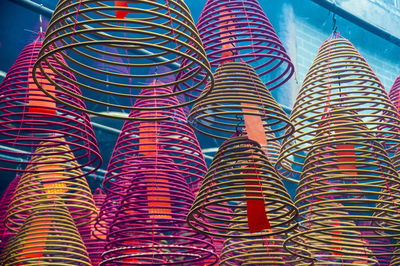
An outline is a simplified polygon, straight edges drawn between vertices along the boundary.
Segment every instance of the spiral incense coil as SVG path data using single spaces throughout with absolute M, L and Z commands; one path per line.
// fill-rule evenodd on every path
M 293 128 L 286 114 L 274 99 L 269 91 L 262 82 L 252 67 L 245 63 L 227 62 L 220 65 L 215 73 L 215 85 L 213 91 L 203 99 L 194 105 L 188 118 L 196 130 L 203 134 L 214 138 L 225 139 L 230 137 L 235 133 L 238 128 L 242 128 L 251 129 L 250 125 L 261 128 L 260 131 L 271 134 L 272 140 L 286 137 L 292 133 Z
M 4 223 L 6 216 L 6 214 L 10 204 L 12 196 L 13 196 L 16 190 L 20 177 L 17 175 L 10 183 L 6 189 L 0 200 L 0 253 L 1 253 L 4 247 L 11 236 L 15 235 L 15 233 L 11 231 L 6 227 Z
M 253 66 L 260 77 L 265 79 L 265 85 L 272 90 L 282 85 L 290 79 L 294 72 L 294 67 L 286 51 L 272 26 L 259 4 L 257 0 L 208 0 L 200 16 L 197 26 L 201 37 L 209 60 L 212 67 L 217 67 L 221 64 L 228 61 L 243 61 Z
M 398 246 L 391 241 L 400 237 L 398 205 L 400 201 L 400 182 L 396 171 L 383 146 L 367 135 L 364 130 L 343 121 L 340 129 L 342 137 L 329 136 L 330 131 L 319 132 L 316 138 L 320 138 L 324 145 L 315 141 L 305 160 L 302 174 L 295 198 L 295 203 L 299 210 L 299 218 L 300 228 L 297 233 L 290 236 L 287 241 L 308 248 L 318 265 L 339 264 L 343 261 L 350 265 L 377 265 L 376 257 L 390 255 L 387 250 Z M 304 244 L 297 243 L 300 238 Z M 336 124 L 338 130 L 340 124 Z
M 400 110 L 400 74 L 396 79 L 391 88 L 389 92 L 389 97 L 392 102 L 397 109 L 398 110 Z
M 69 212 L 60 199 L 56 198 L 52 205 L 37 205 L 32 211 L 26 220 L 15 238 L 14 238 L 7 244 L 3 258 L 4 265 L 77 265 L 81 266 L 85 265 L 90 266 L 90 262 L 87 252 L 80 236 Z
M 203 233 L 221 237 L 244 238 L 270 236 L 290 231 L 296 226 L 294 221 L 297 215 L 297 210 L 290 198 L 282 182 L 269 162 L 260 145 L 244 136 L 237 136 L 226 140 L 219 149 L 214 158 L 187 217 L 187 221 L 191 227 Z M 230 212 L 223 209 L 235 210 Z
M 95 223 L 95 218 L 97 218 L 97 212 L 91 215 L 95 217 L 88 217 L 91 222 L 85 225 L 78 228 L 80 234 L 85 245 L 91 261 L 91 266 L 98 266 L 101 261 L 101 255 L 104 250 L 104 246 L 105 242 L 104 239 L 98 239 L 95 235 L 94 227 Z M 105 199 L 106 194 L 102 192 L 100 188 L 98 188 L 93 195 L 94 203 L 95 201 L 96 209 L 99 211 Z
M 289 119 L 294 125 L 295 130 L 292 136 L 283 141 L 281 154 L 277 164 L 286 169 L 290 175 L 281 177 L 297 182 L 307 153 L 311 147 L 311 141 L 318 131 L 321 123 L 330 119 L 330 115 L 336 107 L 358 113 L 358 117 L 366 125 L 366 131 L 373 133 L 370 138 L 382 141 L 387 146 L 388 152 L 394 151 L 399 144 L 400 138 L 400 121 L 396 109 L 390 101 L 381 83 L 365 60 L 348 40 L 340 37 L 329 39 L 323 43 L 315 59 L 306 76 L 298 95 Z M 283 160 L 293 166 L 289 168 L 282 164 Z
M 79 81 L 68 80 L 83 89 L 83 96 L 75 93 L 62 84 L 57 84 L 57 89 L 86 101 L 88 109 L 83 108 L 72 103 L 65 103 L 62 98 L 50 95 L 46 88 L 37 84 L 46 94 L 54 99 L 77 109 L 91 114 L 116 118 L 121 118 L 104 111 L 143 110 L 154 110 L 150 108 L 133 106 L 132 101 L 137 98 L 146 99 L 150 96 L 139 95 L 140 90 L 155 87 L 149 83 L 154 79 L 167 81 L 166 86 L 174 87 L 174 91 L 163 93 L 153 97 L 165 99 L 179 95 L 184 96 L 186 102 L 181 102 L 173 106 L 167 105 L 161 105 L 155 108 L 161 110 L 174 108 L 195 102 L 206 95 L 198 96 L 208 83 L 207 91 L 212 88 L 213 78 L 207 58 L 200 38 L 188 8 L 183 0 L 155 0 L 101 1 L 86 0 L 82 1 L 59 0 L 48 27 L 39 58 L 34 69 L 34 78 L 37 78 L 37 73 L 46 65 L 52 68 L 54 60 L 57 54 L 62 55 L 66 62 L 63 67 L 73 73 Z M 47 81 L 53 82 L 52 76 L 46 76 Z M 124 117 L 124 119 L 137 120 L 137 117 Z M 125 1 L 125 5 L 117 4 Z
M 283 248 L 283 244 L 286 234 L 280 234 L 266 237 L 248 238 L 230 238 L 229 233 L 224 243 L 222 251 L 220 256 L 221 258 L 220 264 L 223 265 L 296 265 L 311 265 L 311 261 L 293 255 Z M 246 222 L 246 209 L 240 209 L 236 211 L 237 216 L 232 220 Z M 306 250 L 296 249 L 297 254 L 303 254 L 303 258 L 309 255 Z M 233 224 L 232 229 L 242 226 L 240 224 Z M 279 211 L 284 215 L 287 210 L 284 208 Z M 235 234 L 233 229 L 230 233 Z M 240 205 L 242 205 L 246 202 L 241 202 Z
M 31 163 L 27 168 L 22 176 L 15 193 L 11 201 L 7 214 L 7 222 L 6 226 L 11 230 L 16 232 L 20 227 L 32 211 L 38 206 L 50 208 L 54 203 L 54 198 L 59 197 L 62 202 L 67 206 L 72 216 L 77 227 L 83 226 L 91 221 L 92 215 L 97 213 L 91 192 L 89 186 L 80 169 L 78 164 L 69 149 L 67 145 L 62 145 L 50 147 L 48 142 L 42 142 L 40 147 L 35 151 L 36 155 L 31 159 Z M 72 178 L 76 176 L 82 177 Z
M 158 164 L 158 157 L 144 159 L 137 167 L 141 169 L 132 177 L 129 189 L 122 200 L 108 234 L 106 247 L 101 265 L 132 263 L 136 265 L 201 265 L 198 263 L 214 258 L 210 265 L 215 265 L 217 257 L 214 253 L 214 248 L 209 237 L 198 233 L 185 224 L 185 218 L 193 201 L 194 197 L 186 181 L 173 163 L 167 164 Z
M 30 158 L 35 155 L 35 151 L 42 141 L 54 142 L 53 145 L 60 145 L 60 137 L 64 138 L 61 144 L 69 145 L 81 167 L 88 166 L 93 167 L 88 171 L 81 173 L 86 175 L 95 171 L 102 164 L 94 132 L 88 115 L 70 108 L 66 105 L 57 103 L 43 93 L 34 83 L 32 75 L 32 69 L 38 55 L 42 42 L 35 41 L 24 48 L 0 85 L 0 142 L 1 146 L 0 153 L 4 155 L 0 159 L 0 170 L 11 171 L 18 171 L 27 167 Z M 70 104 L 75 104 L 84 110 L 85 104 L 79 98 L 56 89 L 57 84 L 61 84 L 70 91 L 77 95 L 81 93 L 78 87 L 73 83 L 75 77 L 63 67 L 63 59 L 58 53 L 49 61 L 53 68 L 43 67 L 42 72 L 37 72 L 37 81 L 52 94 Z M 44 79 L 46 74 L 52 77 L 54 84 Z

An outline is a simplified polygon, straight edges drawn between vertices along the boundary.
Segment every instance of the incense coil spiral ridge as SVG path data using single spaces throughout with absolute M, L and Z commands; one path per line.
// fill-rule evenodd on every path
M 296 225 L 297 210 L 279 177 L 265 155 L 259 144 L 242 135 L 226 140 L 219 149 L 214 158 L 187 217 L 188 224 L 195 229 L 203 233 L 221 237 L 240 238 L 246 238 L 270 236 L 291 231 Z M 261 222 L 261 215 L 265 217 Z
M 317 141 L 310 150 L 305 161 L 299 185 L 294 199 L 299 211 L 299 229 L 286 240 L 289 243 L 294 243 L 308 249 L 312 255 L 312 259 L 316 260 L 316 265 L 336 265 L 343 262 L 347 265 L 376 265 L 378 257 L 390 255 L 398 245 L 395 241 L 400 237 L 398 205 L 400 201 L 400 182 L 396 171 L 383 146 L 366 135 L 365 130 L 359 129 L 358 132 L 353 128 L 354 124 L 343 122 L 341 130 L 343 137 L 329 137 L 329 131 L 322 132 L 316 136 L 328 138 L 321 146 Z M 302 245 L 297 241 L 302 240 Z
M 198 233 L 185 223 L 185 218 L 193 201 L 194 197 L 186 181 L 178 171 L 173 162 L 168 165 L 158 164 L 158 159 L 155 155 L 153 158 L 148 158 L 136 166 L 140 170 L 132 177 L 129 189 L 122 200 L 109 231 L 101 265 L 131 262 L 129 263 L 144 265 L 197 265 L 204 261 L 213 262 L 208 265 L 215 265 L 218 259 L 214 253 L 214 249 L 208 236 Z
M 257 0 L 208 0 L 200 16 L 197 26 L 205 48 L 211 66 L 215 68 L 227 61 L 238 61 L 245 62 L 253 66 L 258 75 L 265 80 L 265 85 L 271 90 L 279 87 L 288 81 L 294 73 L 294 67 L 286 51 L 271 24 L 262 9 Z
M 70 103 L 64 103 L 62 99 L 56 96 L 51 96 L 45 87 L 40 87 L 47 95 L 58 101 L 85 112 L 96 115 L 116 118 L 120 117 L 107 114 L 102 111 L 145 110 L 153 110 L 149 108 L 133 106 L 133 100 L 150 96 L 139 95 L 140 90 L 151 88 L 149 80 L 154 79 L 168 81 L 166 86 L 173 87 L 174 91 L 150 97 L 166 98 L 181 95 L 186 99 L 173 106 L 157 106 L 159 110 L 183 106 L 199 100 L 199 92 L 206 88 L 207 83 L 212 88 L 213 78 L 207 58 L 200 38 L 188 8 L 183 0 L 160 0 L 152 1 L 148 0 L 108 1 L 78 1 L 60 0 L 54 12 L 48 27 L 39 58 L 35 66 L 34 75 L 46 65 L 52 66 L 52 61 L 56 54 L 61 54 L 66 62 L 63 66 L 77 77 L 79 81 L 69 81 L 81 88 L 83 92 L 83 96 L 70 91 L 61 84 L 56 87 L 66 93 L 83 100 L 88 104 L 88 110 Z M 53 81 L 52 77 L 46 76 L 47 80 Z M 134 117 L 123 118 L 133 120 L 138 118 Z
M 16 236 L 10 240 L 5 249 L 5 253 L 2 255 L 4 265 L 69 265 L 91 266 L 87 252 L 80 236 L 69 212 L 66 207 L 56 199 L 51 206 L 42 206 L 38 205 L 34 208 Z
M 389 153 L 393 152 L 399 144 L 400 138 L 399 117 L 396 109 L 389 99 L 381 83 L 365 60 L 348 40 L 341 37 L 337 37 L 324 42 L 320 48 L 316 57 L 305 78 L 296 100 L 289 119 L 293 124 L 295 129 L 293 135 L 285 139 L 282 144 L 281 154 L 277 164 L 287 171 L 288 175 L 282 177 L 297 183 L 305 157 L 311 146 L 311 141 L 319 130 L 320 124 L 329 121 L 333 109 L 339 108 L 358 113 L 358 117 L 366 126 L 366 132 L 375 133 L 370 135 L 372 139 L 380 140 L 387 148 Z M 287 165 L 291 165 L 291 169 L 282 164 L 285 160 Z
M 31 159 L 31 163 L 27 168 L 22 176 L 15 193 L 11 201 L 6 217 L 7 221 L 6 226 L 11 230 L 16 232 L 22 225 L 24 221 L 35 208 L 39 204 L 44 207 L 50 208 L 54 203 L 54 197 L 58 197 L 68 208 L 72 216 L 77 227 L 83 226 L 91 221 L 97 213 L 90 188 L 79 167 L 73 155 L 66 145 L 52 146 L 48 146 L 49 143 L 43 142 L 40 148 L 36 149 L 36 155 Z M 74 176 L 81 176 L 76 178 Z
M 8 240 L 11 236 L 15 235 L 15 232 L 10 231 L 5 225 L 4 223 L 7 211 L 11 201 L 11 199 L 15 192 L 18 184 L 19 182 L 20 177 L 17 175 L 10 183 L 6 189 L 0 200 L 0 222 L 1 220 L 0 227 L 0 253 L 1 253 Z
M 172 163 L 176 166 L 175 171 L 185 178 L 191 190 L 196 193 L 207 170 L 207 167 L 196 136 L 193 130 L 187 123 L 186 115 L 181 108 L 157 111 L 156 108 L 151 111 L 138 111 L 134 110 L 130 113 L 132 117 L 152 118 L 162 116 L 168 117 L 168 120 L 152 121 L 126 121 L 119 136 L 109 163 L 103 184 L 104 189 L 108 192 L 99 214 L 95 227 L 100 237 L 105 237 L 111 224 L 116 211 L 120 203 L 121 198 L 125 195 L 131 181 L 131 178 L 141 171 L 137 166 L 144 161 L 157 155 L 157 164 L 168 166 Z M 148 107 L 156 107 L 160 105 L 173 105 L 179 102 L 175 96 L 170 98 L 153 98 L 139 99 L 135 102 L 135 106 Z M 147 96 L 163 94 L 173 90 L 167 86 L 162 88 L 153 88 L 144 90 L 140 93 Z
M 232 136 L 238 128 L 244 128 L 247 119 L 260 119 L 261 127 L 272 137 L 271 140 L 279 139 L 287 136 L 291 134 L 293 130 L 293 126 L 285 113 L 262 82 L 252 67 L 246 63 L 226 62 L 219 66 L 215 73 L 215 84 L 212 92 L 200 101 L 194 104 L 190 113 L 188 119 L 196 130 L 205 135 L 215 138 L 222 139 L 226 139 Z
M 32 69 L 38 55 L 42 42 L 35 41 L 24 48 L 0 85 L 0 144 L 4 146 L 0 150 L 5 156 L 0 159 L 0 169 L 7 171 L 18 171 L 27 167 L 30 158 L 35 155 L 35 151 L 42 141 L 53 142 L 53 146 L 62 144 L 69 145 L 77 160 L 82 167 L 87 166 L 92 170 L 85 170 L 82 174 L 86 175 L 95 171 L 102 163 L 93 129 L 88 115 L 70 108 L 66 105 L 58 104 L 39 90 L 33 80 Z M 86 105 L 79 98 L 65 93 L 55 88 L 59 84 L 79 96 L 80 90 L 73 82 L 76 78 L 63 67 L 64 60 L 58 53 L 49 62 L 53 67 L 44 66 L 41 72 L 37 72 L 37 79 L 41 86 L 47 88 L 49 93 L 55 95 L 70 104 L 74 104 L 84 109 Z M 44 79 L 45 74 L 52 77 L 54 84 Z

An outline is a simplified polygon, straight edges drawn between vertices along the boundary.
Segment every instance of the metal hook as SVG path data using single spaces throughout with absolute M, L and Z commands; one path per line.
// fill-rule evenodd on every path
M 243 133 L 241 129 L 239 128 L 241 124 L 243 121 L 243 116 L 238 115 L 240 114 L 235 114 L 237 115 L 235 116 L 238 121 L 237 125 L 236 126 L 236 130 L 235 135 L 239 136 L 243 135 Z
M 332 29 L 333 37 L 335 37 L 337 30 L 336 19 L 336 15 L 337 14 L 333 13 L 332 20 Z

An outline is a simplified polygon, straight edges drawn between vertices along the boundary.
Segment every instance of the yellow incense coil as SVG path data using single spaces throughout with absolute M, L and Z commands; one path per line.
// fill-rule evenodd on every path
M 53 205 L 56 197 L 65 204 L 78 227 L 91 222 L 90 217 L 97 213 L 94 201 L 88 184 L 72 152 L 68 152 L 69 148 L 67 145 L 49 146 L 44 141 L 41 146 L 36 150 L 35 156 L 31 158 L 31 162 L 27 167 L 24 174 L 22 176 L 15 193 L 12 199 L 6 216 L 7 226 L 11 230 L 16 232 L 22 225 L 24 221 L 37 206 L 45 206 L 49 208 Z
M 11 239 L 5 248 L 2 258 L 4 265 L 72 265 L 91 266 L 90 261 L 85 247 L 69 212 L 60 198 L 56 197 L 52 206 L 40 205 L 37 204 L 23 224 L 17 235 Z
M 340 37 L 327 40 L 321 46 L 318 53 L 305 78 L 296 100 L 289 119 L 293 124 L 295 129 L 293 135 L 285 139 L 282 144 L 281 154 L 277 165 L 287 171 L 282 171 L 282 177 L 297 183 L 305 158 L 312 145 L 312 140 L 320 129 L 321 122 L 330 120 L 329 114 L 339 107 L 358 114 L 360 121 L 364 123 L 366 132 L 372 133 L 369 138 L 381 141 L 389 151 L 394 151 L 400 142 L 400 121 L 396 109 L 390 100 L 381 83 L 365 60 L 349 41 Z

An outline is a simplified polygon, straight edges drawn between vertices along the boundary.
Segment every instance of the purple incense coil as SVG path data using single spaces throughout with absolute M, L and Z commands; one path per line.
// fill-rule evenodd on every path
M 299 92 L 289 119 L 293 124 L 295 129 L 293 135 L 283 141 L 281 153 L 277 165 L 287 171 L 288 175 L 282 177 L 297 183 L 307 153 L 312 146 L 312 141 L 319 129 L 321 123 L 329 120 L 329 114 L 334 112 L 335 107 L 358 113 L 360 120 L 365 126 L 366 132 L 374 133 L 369 135 L 371 139 L 380 140 L 387 148 L 389 155 L 398 148 L 400 140 L 400 120 L 396 108 L 391 102 L 380 81 L 365 60 L 355 48 L 347 39 L 340 37 L 335 37 L 327 40 L 322 44 L 315 59 L 306 76 Z
M 389 255 L 397 244 L 393 241 L 400 237 L 398 204 L 400 203 L 400 182 L 396 171 L 382 144 L 374 140 L 356 113 L 350 116 L 338 108 L 336 112 L 330 114 L 331 120 L 320 125 L 305 160 L 300 182 L 294 199 L 299 211 L 299 222 L 300 226 L 297 232 L 289 236 L 286 243 L 295 243 L 307 249 L 317 265 L 349 263 L 364 265 L 376 265 L 378 257 Z M 288 248 L 293 253 L 295 252 Z
M 98 266 L 101 261 L 101 254 L 103 254 L 105 241 L 102 239 L 98 239 L 95 235 L 94 227 L 97 217 L 97 213 L 91 215 L 96 217 L 89 217 L 91 222 L 85 225 L 78 228 L 83 241 L 85 245 L 91 261 L 91 266 Z M 101 188 L 97 188 L 93 196 L 97 211 L 99 211 L 104 201 L 106 194 L 102 192 Z
M 221 237 L 242 238 L 253 238 L 276 235 L 291 231 L 296 227 L 297 210 L 278 175 L 258 143 L 249 139 L 245 136 L 237 136 L 226 140 L 219 149 L 214 158 L 187 217 L 187 221 L 191 227 L 203 233 Z M 223 209 L 231 209 L 230 212 Z
M 131 181 L 132 177 L 141 171 L 137 166 L 145 159 L 149 157 L 151 158 L 157 154 L 158 165 L 168 165 L 172 163 L 177 167 L 176 171 L 184 177 L 192 191 L 196 193 L 207 169 L 201 149 L 195 134 L 187 123 L 185 114 L 181 108 L 158 111 L 154 108 L 153 111 L 132 111 L 131 116 L 136 117 L 148 118 L 162 116 L 166 116 L 170 119 L 163 121 L 128 121 L 124 124 L 110 160 L 103 184 L 107 194 L 106 198 L 102 207 L 95 227 L 99 237 L 104 238 L 113 219 L 121 199 L 126 193 Z M 174 105 L 178 103 L 177 98 L 171 97 L 169 98 L 152 98 L 140 99 L 135 102 L 135 106 L 150 108 L 155 107 L 162 105 Z M 167 87 L 142 90 L 141 95 L 145 96 L 158 95 L 171 92 L 171 89 Z
M 214 248 L 211 243 L 211 237 L 198 233 L 186 224 L 185 218 L 193 201 L 194 197 L 184 177 L 179 173 L 178 168 L 171 159 L 169 164 L 160 164 L 157 153 L 154 157 L 147 157 L 136 167 L 140 170 L 132 177 L 129 189 L 122 200 L 108 234 L 106 247 L 101 265 L 117 264 L 164 265 L 199 265 L 213 258 L 209 265 L 215 265 L 218 259 L 214 252 Z
M 185 101 L 173 106 L 167 105 L 158 105 L 157 110 L 169 109 L 193 103 L 206 95 L 197 98 L 198 92 L 204 90 L 208 84 L 212 88 L 213 78 L 209 63 L 196 27 L 189 10 L 183 0 L 172 0 L 82 1 L 59 0 L 48 27 L 39 58 L 35 66 L 34 75 L 46 65 L 52 66 L 56 54 L 62 55 L 66 62 L 63 66 L 77 77 L 78 81 L 69 81 L 83 90 L 83 96 L 76 94 L 60 83 L 58 88 L 64 92 L 84 100 L 88 105 L 88 110 L 73 103 L 65 103 L 72 107 L 91 114 L 116 118 L 122 117 L 112 115 L 114 111 L 150 110 L 154 109 L 132 105 L 135 99 L 148 99 L 147 95 L 139 95 L 140 91 L 155 87 L 163 88 L 163 85 L 150 85 L 149 80 L 154 79 L 166 79 L 170 81 L 165 86 L 174 87 L 173 91 L 163 93 L 153 97 L 165 99 L 179 95 L 185 95 Z M 46 88 L 42 86 L 42 90 L 56 101 L 63 101 L 61 97 L 51 95 Z M 123 119 L 135 120 L 144 118 L 131 116 Z M 52 81 L 52 77 L 46 76 L 47 81 Z M 148 68 L 154 68 L 153 72 L 149 73 Z M 120 69 L 128 69 L 125 73 Z
M 1 239 L 0 246 L 0 253 L 1 253 L 8 240 L 11 236 L 15 235 L 15 232 L 12 231 L 7 228 L 4 223 L 6 216 L 7 211 L 11 201 L 11 199 L 15 192 L 18 184 L 19 182 L 20 177 L 17 175 L 11 182 L 8 186 L 1 198 L 0 201 L 0 241 Z
M 2 155 L 0 159 L 0 170 L 13 171 L 20 171 L 17 169 L 25 169 L 30 162 L 30 158 L 36 155 L 35 152 L 43 140 L 53 145 L 68 145 L 73 153 L 82 170 L 80 177 L 94 172 L 102 164 L 94 132 L 88 115 L 70 108 L 66 105 L 57 103 L 40 91 L 32 78 L 32 69 L 38 55 L 42 42 L 36 41 L 25 47 L 7 74 L 0 86 L 0 151 Z M 80 95 L 80 89 L 74 84 L 75 78 L 65 67 L 65 63 L 60 54 L 55 54 L 51 61 L 51 67 L 44 67 L 41 72 L 37 72 L 37 79 L 41 86 L 47 89 L 49 93 L 61 99 L 67 103 L 77 105 L 84 109 L 85 105 L 80 98 L 66 93 L 57 88 L 60 84 L 76 95 Z M 45 79 L 45 75 L 51 76 L 54 84 Z
M 215 85 L 212 92 L 203 99 L 194 105 L 188 118 L 195 129 L 199 132 L 213 138 L 226 139 L 232 136 L 238 128 L 246 130 L 250 139 L 253 139 L 252 135 L 268 135 L 268 140 L 276 140 L 290 135 L 294 129 L 286 114 L 272 96 L 270 92 L 262 82 L 252 67 L 245 63 L 231 62 L 227 62 L 220 65 L 215 73 Z M 267 144 L 267 138 L 264 142 L 259 144 Z
M 59 198 L 55 198 L 52 205 L 46 206 L 38 205 L 34 208 L 16 236 L 11 239 L 5 248 L 4 252 L 1 256 L 3 265 L 84 265 L 91 266 L 90 261 L 84 245 L 76 227 L 68 210 Z
M 290 79 L 294 72 L 294 67 L 286 51 L 271 24 L 262 9 L 257 0 L 208 0 L 200 16 L 197 26 L 205 48 L 211 66 L 215 68 L 225 62 L 245 62 L 253 66 L 258 75 L 262 78 L 267 87 L 272 90 L 282 85 Z
M 77 227 L 83 226 L 95 218 L 97 212 L 89 186 L 79 167 L 72 153 L 66 145 L 51 146 L 52 143 L 42 142 L 40 147 L 35 151 L 35 155 L 22 176 L 9 206 L 6 218 L 7 221 L 6 226 L 11 230 L 15 232 L 21 227 L 28 215 L 38 206 L 49 207 L 54 204 L 54 198 L 57 197 L 67 206 L 72 216 Z

